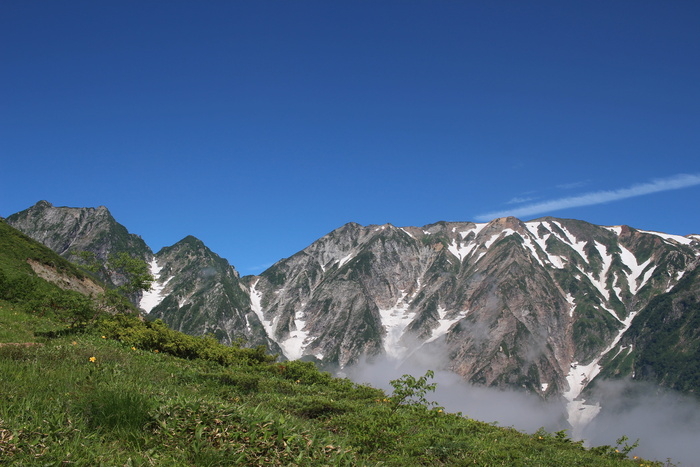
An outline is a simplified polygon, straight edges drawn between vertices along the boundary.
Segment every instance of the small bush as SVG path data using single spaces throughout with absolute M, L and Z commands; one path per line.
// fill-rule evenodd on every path
M 140 320 L 137 316 L 129 314 L 120 314 L 113 316 L 104 317 L 99 326 L 100 331 L 108 337 L 121 341 L 127 345 L 146 350 L 161 352 L 165 352 L 177 357 L 189 359 L 198 358 L 218 363 L 222 365 L 270 363 L 277 357 L 268 355 L 264 346 L 260 346 L 252 349 L 223 345 L 210 336 L 202 337 L 196 337 L 172 330 L 160 320 L 150 322 Z
M 284 378 L 298 383 L 310 385 L 314 384 L 323 385 L 329 385 L 333 379 L 329 373 L 319 371 L 314 363 L 298 360 L 281 363 L 275 366 L 275 371 L 279 373 Z

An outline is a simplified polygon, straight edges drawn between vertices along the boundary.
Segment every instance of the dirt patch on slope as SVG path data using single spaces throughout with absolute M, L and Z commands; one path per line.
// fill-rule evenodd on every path
M 89 278 L 79 278 L 59 272 L 53 267 L 28 258 L 27 262 L 33 270 L 39 277 L 52 283 L 65 290 L 72 290 L 88 296 L 95 296 L 103 292 L 103 288 Z

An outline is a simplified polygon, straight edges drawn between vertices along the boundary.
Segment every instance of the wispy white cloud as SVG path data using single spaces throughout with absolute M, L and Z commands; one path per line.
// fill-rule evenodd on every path
M 475 219 L 479 221 L 488 221 L 495 218 L 510 216 L 525 217 L 570 208 L 601 204 L 649 194 L 700 185 L 700 174 L 679 174 L 674 176 L 615 190 L 593 192 L 571 197 L 562 198 L 530 204 L 514 208 L 477 215 Z
M 537 199 L 539 199 L 535 197 L 518 197 L 520 196 L 512 198 L 510 200 L 505 203 L 507 204 L 520 204 L 536 200 Z

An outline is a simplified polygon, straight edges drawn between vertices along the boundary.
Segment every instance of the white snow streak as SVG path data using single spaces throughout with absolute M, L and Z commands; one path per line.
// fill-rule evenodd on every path
M 163 291 L 166 285 L 172 278 L 171 277 L 161 283 L 159 282 L 162 266 L 159 266 L 154 256 L 150 264 L 150 273 L 155 279 L 150 290 L 144 292 L 142 297 L 139 303 L 139 307 L 148 313 L 159 304 L 160 304 L 165 297 Z
M 354 258 L 355 254 L 354 253 L 350 253 L 338 261 L 338 269 L 342 268 L 342 266 Z
M 474 249 L 474 248 L 479 245 L 475 242 L 470 242 L 465 245 L 460 245 L 457 241 L 453 241 L 448 248 L 451 253 L 461 261 L 463 261 Z
M 407 349 L 402 345 L 400 345 L 400 340 L 408 326 L 416 316 L 416 312 L 407 312 L 413 298 L 420 292 L 421 284 L 419 279 L 416 286 L 415 292 L 406 300 L 407 295 L 402 289 L 401 294 L 394 307 L 385 310 L 379 309 L 382 326 L 386 329 L 386 334 L 384 338 L 383 346 L 386 354 L 397 359 L 401 358 L 405 354 Z
M 550 254 L 547 250 L 546 242 L 552 234 L 548 233 L 540 238 L 538 235 L 538 227 L 543 224 L 540 222 L 530 222 L 525 224 L 528 230 L 541 250 L 547 255 L 547 259 L 555 268 L 562 269 L 564 268 L 564 264 L 565 258 L 557 255 Z
M 621 226 L 601 226 L 604 228 L 616 234 L 616 236 L 619 236 L 621 234 L 622 228 Z
M 659 232 L 639 230 L 641 232 L 658 236 L 668 241 L 674 241 L 685 245 L 689 245 L 694 241 L 690 238 L 684 237 L 679 235 L 675 235 L 667 234 Z
M 299 311 L 295 313 L 294 323 L 295 331 L 291 331 L 288 338 L 285 339 L 279 343 L 286 357 L 290 360 L 296 360 L 302 357 L 305 348 L 307 344 L 307 339 L 309 335 L 308 331 L 304 331 L 306 323 L 302 320 L 303 312 Z
M 581 430 L 600 412 L 600 407 L 597 403 L 594 405 L 588 405 L 582 400 L 577 400 L 586 385 L 596 377 L 602 368 L 599 364 L 600 360 L 617 345 L 622 336 L 631 324 L 637 312 L 632 312 L 622 323 L 622 327 L 613 341 L 599 356 L 587 365 L 579 365 L 578 362 L 572 362 L 570 371 L 566 378 L 569 386 L 568 390 L 561 395 L 568 401 L 567 405 L 568 419 L 573 428 L 573 438 L 580 438 Z
M 540 265 L 545 266 L 544 262 L 541 259 L 535 246 L 532 242 L 532 239 L 528 236 L 523 237 L 523 236 L 519 234 L 524 241 L 525 246 L 531 251 L 533 257 L 538 261 Z
M 486 241 L 483 245 L 486 249 L 490 248 L 493 243 L 497 240 L 501 238 L 504 238 L 517 232 L 509 228 L 507 228 L 503 230 L 503 231 L 493 235 L 490 239 Z
M 629 285 L 630 293 L 636 295 L 637 291 L 643 286 L 646 281 L 646 276 L 640 283 L 639 280 L 640 277 L 651 261 L 651 257 L 645 262 L 640 265 L 632 252 L 621 245 L 618 245 L 621 251 L 620 258 L 622 261 L 631 271 L 627 276 L 627 280 Z
M 448 249 L 451 253 L 461 261 L 463 261 L 474 249 L 478 244 L 474 241 L 470 242 L 463 246 L 460 241 L 455 239 L 450 245 Z M 462 240 L 468 236 L 470 232 L 475 231 L 475 235 L 478 235 L 478 232 L 487 224 L 476 224 L 475 227 L 459 232 Z M 456 231 L 456 227 L 453 227 L 452 232 L 455 233 Z
M 608 301 L 610 298 L 609 290 L 606 287 L 606 282 L 608 273 L 613 260 L 612 256 L 607 253 L 605 246 L 596 241 L 594 243 L 603 260 L 602 268 L 597 278 L 591 274 L 589 278 L 593 284 Z
M 476 236 L 478 236 L 481 231 L 487 225 L 489 224 L 485 223 L 475 223 L 473 227 L 465 231 L 461 231 L 460 234 L 462 238 L 465 238 L 470 232 L 474 232 L 476 238 Z
M 575 298 L 569 293 L 567 293 L 566 298 L 566 299 L 570 306 L 569 311 L 569 316 L 572 317 L 576 306 L 575 303 Z
M 438 327 L 432 330 L 431 337 L 423 343 L 428 343 L 433 341 L 446 334 L 450 329 L 453 325 L 462 319 L 467 315 L 468 311 L 463 311 L 458 314 L 458 316 L 452 319 L 444 319 L 448 311 L 441 306 L 439 306 L 438 309 Z
M 587 264 L 589 261 L 584 249 L 586 242 L 578 242 L 575 236 L 569 232 L 566 228 L 556 221 L 551 222 L 560 228 L 565 235 L 565 238 L 561 238 L 554 232 L 552 233 L 566 243 L 568 243 L 575 251 L 579 253 L 582 258 Z
M 259 279 L 257 279 L 251 286 L 250 290 L 251 310 L 255 313 L 262 324 L 268 337 L 273 340 L 274 332 L 274 321 L 265 319 L 261 303 L 262 297 L 262 293 L 256 290 L 256 286 Z
M 290 332 L 289 337 L 279 342 L 281 348 L 285 357 L 290 360 L 297 360 L 301 357 L 307 344 L 308 332 L 304 330 L 306 324 L 303 319 L 303 311 L 295 312 L 294 323 L 295 330 Z M 272 320 L 265 319 L 261 303 L 263 294 L 255 289 L 259 279 L 252 284 L 250 289 L 251 307 L 252 311 L 256 314 L 263 326 L 268 337 L 274 341 L 275 330 L 278 321 L 277 317 Z

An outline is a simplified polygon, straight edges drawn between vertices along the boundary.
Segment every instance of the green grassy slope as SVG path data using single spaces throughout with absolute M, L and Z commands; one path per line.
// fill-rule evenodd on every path
M 641 465 L 608 448 L 589 451 L 559 435 L 525 434 L 434 409 L 398 406 L 382 391 L 318 372 L 310 363 L 296 362 L 274 363 L 247 349 L 236 349 L 229 358 L 216 358 L 230 351 L 211 340 L 180 336 L 161 325 L 106 319 L 96 331 L 50 338 L 35 330 L 46 326 L 44 320 L 30 316 L 6 302 L 0 303 L 0 324 L 12 323 L 17 330 L 4 338 L 30 340 L 43 346 L 0 346 L 0 463 L 55 465 L 65 461 L 81 465 L 314 465 L 535 465 L 542 466 Z M 188 349 L 204 358 L 180 358 L 170 353 L 186 354 Z

